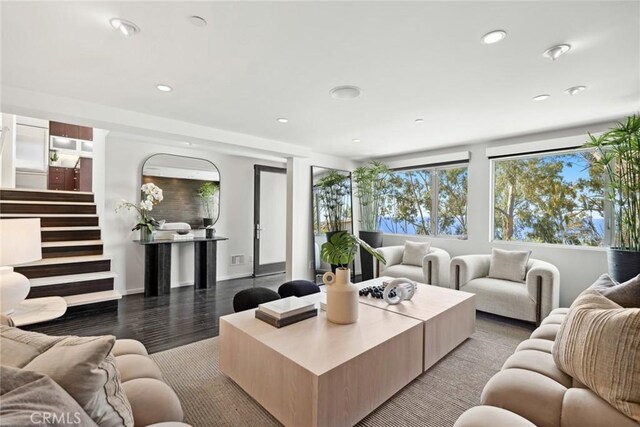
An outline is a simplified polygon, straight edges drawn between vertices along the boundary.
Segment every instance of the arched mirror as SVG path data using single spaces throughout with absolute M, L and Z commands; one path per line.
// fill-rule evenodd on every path
M 196 229 L 212 225 L 218 220 L 220 209 L 220 174 L 218 168 L 211 162 L 207 160 L 170 154 L 157 154 L 148 158 L 143 165 L 142 172 L 142 183 L 153 183 L 163 190 L 164 200 L 153 208 L 152 215 L 159 222 L 165 221 L 169 223 L 188 223 L 191 227 Z
M 332 270 L 332 266 L 321 260 L 320 251 L 322 245 L 334 232 L 343 231 L 353 232 L 352 213 L 352 192 L 351 173 L 347 171 L 311 166 L 312 178 L 312 229 L 314 248 L 314 260 L 316 275 Z

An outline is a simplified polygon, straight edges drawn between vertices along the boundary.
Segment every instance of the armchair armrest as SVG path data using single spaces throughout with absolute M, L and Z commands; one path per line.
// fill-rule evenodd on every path
M 402 262 L 404 250 L 404 246 L 398 245 L 400 246 L 390 246 L 377 248 L 376 251 L 384 257 L 386 261 L 384 264 L 376 260 L 376 266 L 377 264 L 376 273 L 376 277 L 379 277 L 383 273 L 385 269 L 393 265 L 401 264 Z
M 448 252 L 441 249 L 432 247 L 427 255 L 423 258 L 423 269 L 427 284 L 445 287 L 450 287 L 449 274 L 449 266 L 451 258 Z
M 453 283 L 452 288 L 459 290 L 471 280 L 482 277 L 486 277 L 489 273 L 491 255 L 467 255 L 465 256 L 458 256 L 451 259 L 450 268 L 450 278 Z
M 551 311 L 559 306 L 559 288 L 560 274 L 558 269 L 553 264 L 543 261 L 535 259 L 530 259 L 525 279 L 528 293 L 530 298 L 536 303 L 536 324 L 540 324 L 541 320 L 548 316 Z

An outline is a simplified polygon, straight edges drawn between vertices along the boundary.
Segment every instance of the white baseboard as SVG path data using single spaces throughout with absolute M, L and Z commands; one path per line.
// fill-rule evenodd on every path
M 221 276 L 217 277 L 217 281 L 221 281 L 242 278 L 247 278 L 252 277 L 252 273 L 238 273 L 234 274 Z M 120 290 L 120 292 L 123 296 L 128 295 L 143 293 L 145 288 L 141 287 L 142 288 L 136 288 L 130 289 Z M 194 282 L 188 281 L 186 282 L 172 283 L 170 288 L 176 288 L 188 286 L 194 286 Z

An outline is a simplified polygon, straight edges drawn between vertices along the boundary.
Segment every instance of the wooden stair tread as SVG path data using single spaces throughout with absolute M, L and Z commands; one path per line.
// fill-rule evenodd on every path
M 0 200 L 0 205 L 5 204 L 13 204 L 36 205 L 61 205 L 84 206 L 93 206 L 97 204 L 91 202 L 82 202 L 60 201 L 45 201 L 23 200 Z
M 41 244 L 42 248 L 61 247 L 83 246 L 98 245 L 103 245 L 103 240 L 80 240 L 78 241 L 65 241 L 43 242 Z
M 0 213 L 0 217 L 5 218 L 38 218 L 45 217 L 47 218 L 52 217 L 56 218 L 75 217 L 98 217 L 98 214 L 67 214 L 63 213 L 55 214 L 43 214 L 23 213 L 25 214 L 19 213 Z
M 0 191 L 23 192 L 43 193 L 58 194 L 62 193 L 65 194 L 76 194 L 89 195 L 93 195 L 93 192 L 74 191 L 52 190 L 35 189 L 25 188 L 0 188 Z
M 30 283 L 32 287 L 46 286 L 59 284 L 81 282 L 95 280 L 109 279 L 117 277 L 117 273 L 110 271 L 100 272 L 77 274 L 54 276 L 30 279 Z
M 48 258 L 44 258 L 40 260 L 33 262 L 17 265 L 13 267 L 27 267 L 34 266 L 53 265 L 57 264 L 80 263 L 87 262 L 106 261 L 110 261 L 113 259 L 107 256 L 101 255 L 88 255 L 84 256 L 58 257 Z
M 102 229 L 98 226 L 63 226 L 61 227 L 41 227 L 41 231 L 45 232 L 60 231 L 88 231 L 98 230 Z
M 63 297 L 66 301 L 68 307 L 72 307 L 76 306 L 89 304 L 121 299 L 122 295 L 117 290 L 112 290 L 110 291 L 105 291 L 82 294 L 72 295 Z

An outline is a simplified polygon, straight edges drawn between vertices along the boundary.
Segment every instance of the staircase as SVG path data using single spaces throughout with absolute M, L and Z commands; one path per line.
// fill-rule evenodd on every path
M 117 308 L 117 303 L 121 296 L 114 288 L 115 273 L 111 271 L 111 260 L 103 255 L 103 245 L 93 193 L 73 191 L 55 191 L 20 189 L 0 189 L 0 218 L 41 218 L 42 260 L 13 267 L 15 271 L 21 273 L 30 279 L 31 289 L 27 298 L 36 298 L 50 296 L 61 296 L 67 301 L 68 311 L 77 311 L 112 308 Z

